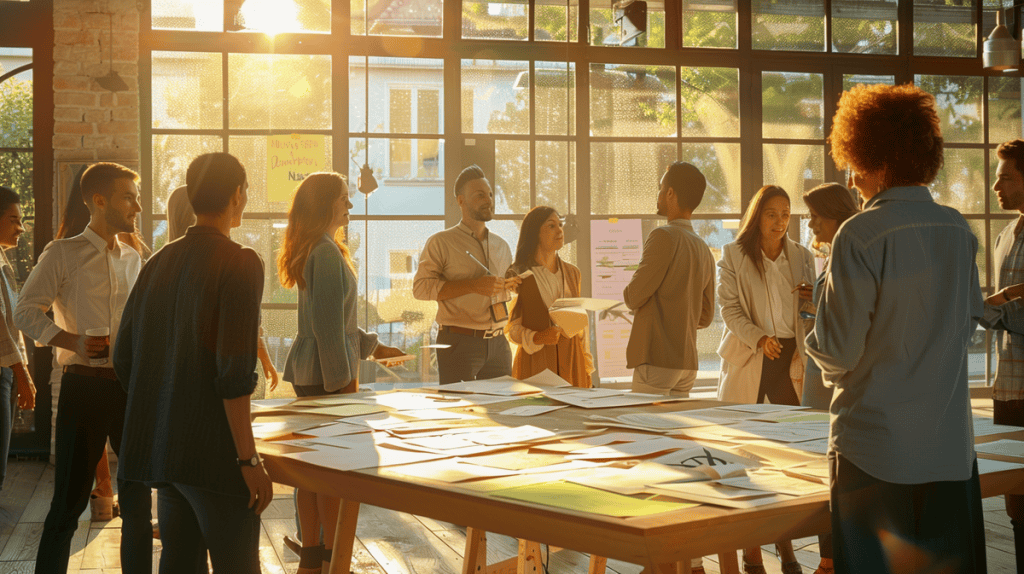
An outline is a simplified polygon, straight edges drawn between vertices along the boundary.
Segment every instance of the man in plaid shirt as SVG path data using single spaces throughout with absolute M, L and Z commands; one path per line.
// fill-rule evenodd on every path
M 1006 425 L 1024 426 L 1024 302 L 1012 299 L 1018 295 L 1011 287 L 1024 282 L 1024 214 L 1008 224 L 995 241 L 993 261 L 996 281 L 995 286 L 996 292 L 986 300 L 984 324 L 998 331 L 998 362 L 994 385 L 994 423 Z M 1005 210 L 1024 212 L 1024 140 L 1016 139 L 1001 144 L 997 150 L 999 160 L 993 189 L 996 193 L 1000 207 Z M 1006 508 L 1013 527 L 1017 570 L 1024 571 L 1024 495 L 1006 495 Z

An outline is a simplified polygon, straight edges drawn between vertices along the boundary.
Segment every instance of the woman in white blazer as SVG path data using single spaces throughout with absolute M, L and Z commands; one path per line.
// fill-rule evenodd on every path
M 798 289 L 814 283 L 813 255 L 810 251 L 787 237 L 790 219 L 790 197 L 781 187 L 768 185 L 761 188 L 753 198 L 742 221 L 736 241 L 725 246 L 718 267 L 718 293 L 725 330 L 718 351 L 722 359 L 718 396 L 720 400 L 741 403 L 760 403 L 766 398 L 772 403 L 798 405 L 806 357 L 804 349 L 805 326 L 799 315 L 807 290 Z M 789 541 L 777 542 L 784 574 L 802 572 Z M 761 574 L 765 572 L 758 546 L 744 550 L 744 569 L 747 574 Z
M 736 241 L 725 246 L 719 263 L 718 293 L 725 329 L 718 352 L 722 359 L 718 396 L 720 400 L 742 403 L 759 403 L 766 397 L 775 404 L 799 404 L 800 389 L 806 356 L 804 351 L 805 325 L 799 316 L 803 301 L 798 286 L 814 284 L 814 263 L 811 251 L 786 237 L 790 216 L 789 195 L 779 186 L 765 186 L 757 192 L 746 212 Z M 786 377 L 765 377 L 785 371 Z M 788 387 L 782 386 L 783 378 L 788 379 Z M 757 253 L 760 262 L 750 254 Z

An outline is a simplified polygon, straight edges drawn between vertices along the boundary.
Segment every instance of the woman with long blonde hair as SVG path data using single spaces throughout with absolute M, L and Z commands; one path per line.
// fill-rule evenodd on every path
M 346 180 L 332 171 L 309 174 L 297 187 L 289 213 L 285 238 L 277 260 L 279 280 L 287 288 L 298 286 L 298 331 L 287 358 L 283 379 L 292 383 L 298 397 L 357 392 L 359 361 L 370 357 L 379 359 L 403 355 L 399 349 L 378 343 L 376 333 L 367 333 L 358 327 L 356 270 L 344 238 L 343 226 L 348 225 L 351 206 Z M 316 574 L 331 560 L 339 499 L 298 489 L 296 495 L 301 545 L 299 574 Z M 324 544 L 319 543 L 322 526 Z

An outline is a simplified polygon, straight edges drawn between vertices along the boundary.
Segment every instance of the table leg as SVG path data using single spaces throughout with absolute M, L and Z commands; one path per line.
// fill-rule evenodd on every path
M 485 574 L 487 570 L 486 531 L 467 526 L 467 534 L 462 574 Z
M 537 574 L 543 572 L 543 566 L 541 560 L 540 544 L 536 542 L 520 539 L 519 538 L 518 555 L 517 574 Z
M 737 555 L 738 554 L 734 551 L 722 554 L 719 555 L 720 570 L 721 574 L 739 574 L 740 572 Z
M 591 554 L 588 569 L 588 574 L 605 574 L 606 570 L 607 558 Z
M 358 502 L 341 499 L 340 504 L 333 548 L 333 554 L 328 574 L 350 574 L 351 562 L 355 539 L 359 508 Z

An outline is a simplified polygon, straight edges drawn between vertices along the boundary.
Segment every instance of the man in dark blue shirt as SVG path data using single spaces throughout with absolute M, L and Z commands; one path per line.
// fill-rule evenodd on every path
M 272 484 L 257 455 L 250 422 L 250 396 L 256 385 L 257 340 L 264 275 L 263 265 L 257 253 L 230 240 L 230 229 L 239 226 L 247 198 L 246 172 L 237 159 L 223 152 L 199 156 L 189 167 L 186 179 L 189 197 L 197 216 L 197 225 L 156 253 L 145 266 L 126 304 L 114 353 L 114 367 L 128 395 L 122 446 L 119 455 L 119 478 L 157 487 L 162 540 L 161 572 L 206 572 L 207 549 L 215 572 L 259 573 L 258 545 L 261 513 L 272 500 Z

